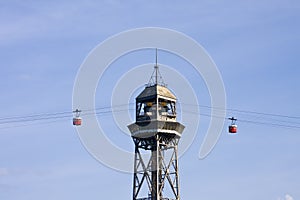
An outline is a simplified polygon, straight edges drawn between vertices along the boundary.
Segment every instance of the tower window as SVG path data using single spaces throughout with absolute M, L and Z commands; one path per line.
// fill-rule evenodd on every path
M 159 99 L 159 114 L 163 116 L 167 116 L 174 117 L 176 115 L 175 102 L 173 101 L 163 99 Z
M 137 118 L 142 120 L 150 117 L 154 117 L 156 114 L 156 105 L 155 100 L 147 100 L 149 101 L 139 102 L 136 105 L 136 114 Z

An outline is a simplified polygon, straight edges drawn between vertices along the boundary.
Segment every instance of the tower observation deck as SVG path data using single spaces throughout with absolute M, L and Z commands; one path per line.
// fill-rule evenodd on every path
M 149 82 L 141 93 L 136 98 L 136 121 L 128 126 L 135 146 L 134 166 L 133 189 L 133 200 L 180 200 L 179 185 L 178 160 L 178 142 L 185 127 L 176 120 L 176 96 L 168 89 L 164 83 L 159 71 L 159 68 L 156 62 L 153 73 Z

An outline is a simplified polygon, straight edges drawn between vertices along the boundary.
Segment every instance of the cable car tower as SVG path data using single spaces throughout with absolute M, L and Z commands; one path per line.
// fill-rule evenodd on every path
M 178 162 L 178 143 L 185 126 L 176 121 L 176 96 L 166 87 L 160 74 L 158 65 L 157 64 L 157 52 L 156 54 L 156 64 L 154 67 L 154 71 L 149 82 L 144 89 L 136 98 L 136 122 L 132 124 L 128 125 L 135 147 L 134 166 L 133 189 L 133 200 L 180 200 L 179 185 Z

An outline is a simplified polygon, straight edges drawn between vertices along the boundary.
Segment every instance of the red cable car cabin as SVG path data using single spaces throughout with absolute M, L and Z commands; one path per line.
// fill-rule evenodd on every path
M 73 125 L 78 126 L 80 126 L 82 123 L 82 119 L 79 117 L 74 117 L 73 120 Z
M 237 133 L 237 125 L 233 124 L 229 126 L 229 133 Z

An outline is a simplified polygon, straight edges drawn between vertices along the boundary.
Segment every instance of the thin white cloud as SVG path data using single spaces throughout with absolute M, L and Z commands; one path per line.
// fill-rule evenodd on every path
M 285 198 L 278 197 L 278 199 L 276 200 L 294 200 L 294 199 L 291 195 L 287 194 L 283 197 Z
M 285 200 L 294 200 L 294 199 L 291 195 L 287 194 L 285 196 Z

